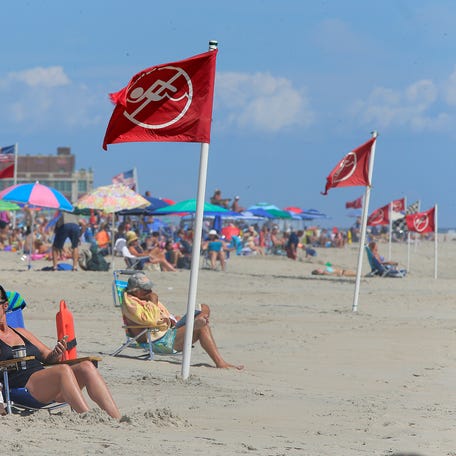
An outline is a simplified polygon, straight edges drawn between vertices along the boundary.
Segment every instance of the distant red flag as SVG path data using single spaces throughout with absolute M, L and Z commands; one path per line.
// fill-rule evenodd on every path
M 393 200 L 391 204 L 392 204 L 392 210 L 395 212 L 400 212 L 405 211 L 405 198 L 400 198 L 402 199 Z
M 368 226 L 387 225 L 389 224 L 389 204 L 385 206 L 375 210 L 368 218 L 367 223 Z
M 370 185 L 368 173 L 371 153 L 371 150 L 376 138 L 374 137 L 356 149 L 348 153 L 337 165 L 331 172 L 327 178 L 325 190 L 322 194 L 327 196 L 328 189 L 336 187 L 359 186 L 365 186 Z
M 14 176 L 14 164 L 13 164 L 9 166 L 0 171 L 0 179 L 11 178 L 15 177 Z
M 435 206 L 433 208 L 427 211 L 406 215 L 406 221 L 408 230 L 411 231 L 420 233 L 435 232 Z
M 360 197 L 355 200 L 350 202 L 346 202 L 345 206 L 347 209 L 351 208 L 356 209 L 362 208 L 362 197 Z
M 110 96 L 116 105 L 108 125 L 103 144 L 105 151 L 108 144 L 127 142 L 191 142 L 209 143 L 211 126 L 215 72 L 217 49 L 174 63 L 167 63 L 145 69 L 134 76 L 126 87 Z

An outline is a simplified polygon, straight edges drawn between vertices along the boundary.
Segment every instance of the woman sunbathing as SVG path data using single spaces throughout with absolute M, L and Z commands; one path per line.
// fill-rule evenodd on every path
M 33 398 L 45 405 L 54 402 L 67 402 L 77 413 L 83 413 L 89 411 L 89 407 L 82 393 L 82 389 L 85 387 L 91 399 L 112 418 L 120 419 L 121 415 L 106 384 L 98 371 L 90 361 L 83 361 L 75 365 L 58 364 L 67 347 L 64 339 L 58 341 L 56 345 L 52 350 L 42 343 L 30 332 L 23 328 L 14 329 L 8 326 L 6 320 L 6 312 L 9 304 L 5 290 L 0 285 L 0 360 L 13 359 L 12 346 L 25 346 L 27 356 L 32 356 L 36 358 L 26 362 L 25 369 L 14 371 L 9 374 L 9 383 L 11 388 L 26 388 Z M 43 363 L 56 365 L 45 369 Z

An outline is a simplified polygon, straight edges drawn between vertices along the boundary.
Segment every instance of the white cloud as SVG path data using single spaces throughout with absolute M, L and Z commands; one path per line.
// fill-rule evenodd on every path
M 13 72 L 8 75 L 8 79 L 11 81 L 19 81 L 31 87 L 56 87 L 69 85 L 71 81 L 64 71 L 62 67 L 58 66 L 48 67 L 49 68 L 38 67 L 18 72 Z
M 295 88 L 289 79 L 274 76 L 264 73 L 251 74 L 228 72 L 217 73 L 215 97 L 218 112 L 219 108 L 222 113 L 219 117 L 218 124 L 222 124 L 226 127 L 235 127 L 243 129 L 254 129 L 267 132 L 276 132 L 291 127 L 301 126 L 305 127 L 310 125 L 314 120 L 314 116 L 304 90 Z
M 102 101 L 99 95 L 82 84 L 75 84 L 69 77 L 61 66 L 52 67 L 37 67 L 7 74 L 0 82 L 0 102 L 2 106 L 0 113 L 0 120 L 3 126 L 10 124 L 23 126 L 24 129 L 30 131 L 46 129 L 83 127 L 100 123 L 100 106 L 109 106 L 105 93 Z
M 456 104 L 456 67 L 450 75 L 444 87 L 444 96 L 447 103 L 451 106 L 455 106 Z
M 438 131 L 448 127 L 452 116 L 445 112 L 435 112 L 438 106 L 439 90 L 435 83 L 430 80 L 421 80 L 411 84 L 403 90 L 397 90 L 380 87 L 373 89 L 366 99 L 355 102 L 350 111 L 362 124 L 366 124 L 373 128 L 381 129 L 398 127 L 402 128 L 407 127 L 413 130 L 431 130 Z

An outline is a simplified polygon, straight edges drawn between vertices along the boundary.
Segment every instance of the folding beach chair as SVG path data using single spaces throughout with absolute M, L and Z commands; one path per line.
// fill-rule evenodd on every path
M 154 326 L 136 325 L 129 324 L 126 320 L 122 311 L 123 327 L 126 337 L 126 341 L 111 354 L 111 356 L 117 356 L 124 350 L 129 347 L 136 348 L 140 348 L 145 349 L 148 360 L 153 360 L 155 355 L 155 354 L 166 355 L 173 355 L 178 353 L 173 350 L 172 353 L 163 351 L 164 338 L 154 342 L 152 339 L 152 335 L 160 329 Z M 124 292 L 127 285 L 127 277 L 137 272 L 133 270 L 117 270 L 113 272 L 114 277 L 112 289 L 113 295 L 114 305 L 122 309 Z M 132 334 L 132 329 L 140 329 L 139 333 L 136 335 Z M 146 342 L 141 342 L 141 341 L 145 336 Z
M 3 375 L 3 393 L 6 403 L 7 412 L 12 414 L 12 408 L 28 411 L 46 410 L 50 413 L 54 410 L 68 406 L 68 404 L 54 402 L 46 404 L 40 402 L 32 397 L 26 388 L 9 388 L 9 372 L 14 369 L 20 369 L 20 363 L 34 358 L 30 356 L 25 357 L 12 359 L 10 360 L 0 361 L 0 371 Z M 6 291 L 9 303 L 6 315 L 7 324 L 11 327 L 16 328 L 25 328 L 23 314 L 23 310 L 26 306 L 26 302 L 20 294 L 16 292 Z M 78 363 L 84 360 L 89 360 L 97 366 L 98 361 L 102 359 L 98 357 L 84 357 L 62 362 L 68 364 Z
M 135 270 L 143 270 L 145 265 L 150 259 L 148 255 L 146 256 L 137 257 L 131 254 L 126 245 L 124 246 L 123 246 L 121 251 L 125 262 L 128 269 Z
M 369 247 L 365 245 L 365 248 L 371 270 L 366 276 L 372 277 L 374 276 L 387 277 L 404 278 L 407 272 L 405 269 L 398 269 L 391 265 L 385 265 L 379 262 L 377 258 L 376 259 Z

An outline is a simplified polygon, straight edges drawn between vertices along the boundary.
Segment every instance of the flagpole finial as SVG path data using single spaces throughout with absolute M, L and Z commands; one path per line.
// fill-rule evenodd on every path
M 216 40 L 210 40 L 209 43 L 209 50 L 216 50 L 218 47 L 218 41 Z
M 372 137 L 376 138 L 378 136 L 378 132 L 375 130 L 374 129 L 371 133 Z

